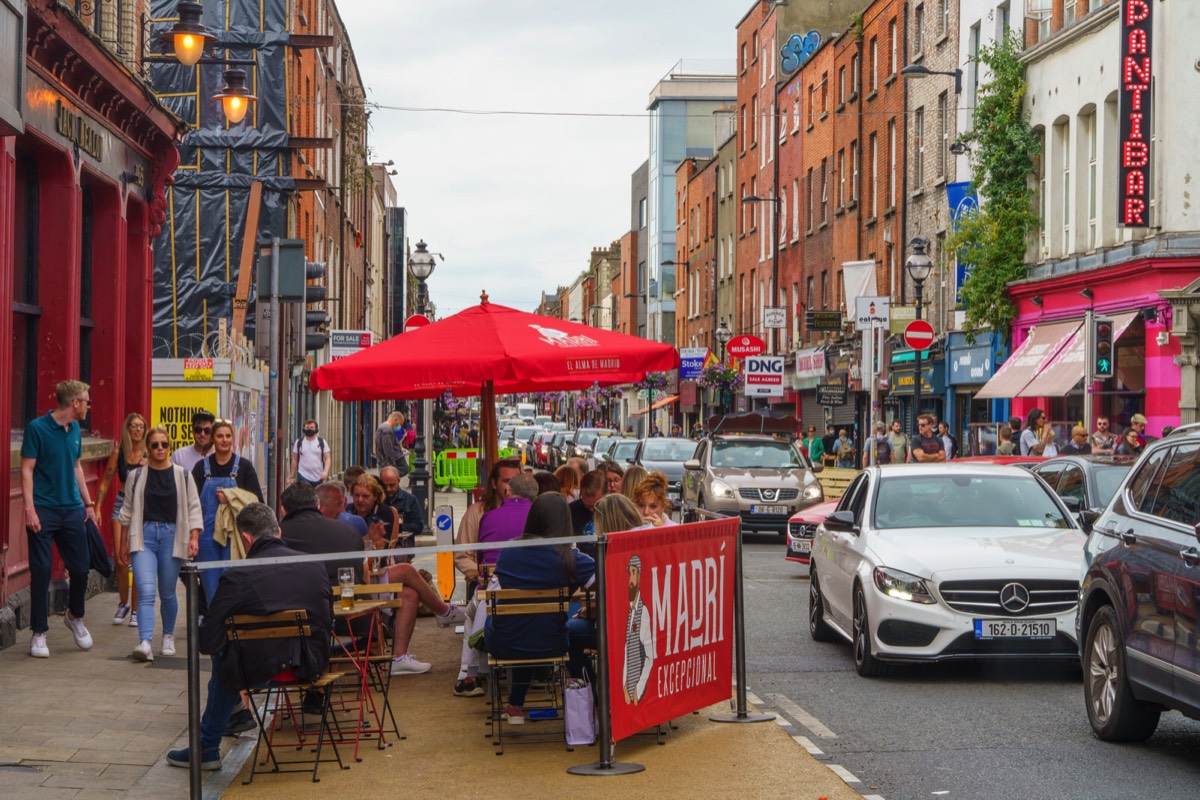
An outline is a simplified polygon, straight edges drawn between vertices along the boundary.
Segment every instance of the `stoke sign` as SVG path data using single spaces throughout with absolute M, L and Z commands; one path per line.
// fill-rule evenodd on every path
M 904 337 L 906 344 L 914 350 L 926 350 L 931 346 L 934 340 L 934 330 L 931 324 L 924 320 L 914 320 L 905 328 Z
M 746 358 L 744 373 L 744 394 L 749 397 L 783 397 L 784 360 L 782 356 L 752 356 Z
M 1121 51 L 1121 67 L 1119 75 L 1119 167 L 1117 225 L 1128 228 L 1150 228 L 1149 207 L 1151 171 L 1150 132 L 1152 95 L 1150 91 L 1152 72 L 1152 0 L 1122 0 L 1120 33 Z
M 751 356 L 756 356 L 765 352 L 766 347 L 764 342 L 761 338 L 751 335 L 741 335 L 732 339 L 727 343 L 726 348 L 728 355 L 739 358 L 745 358 Z

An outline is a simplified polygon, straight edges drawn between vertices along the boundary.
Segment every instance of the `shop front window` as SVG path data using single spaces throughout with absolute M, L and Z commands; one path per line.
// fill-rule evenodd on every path
M 36 374 L 38 325 L 42 312 L 38 297 L 38 256 L 40 195 L 37 162 L 31 155 L 19 153 L 16 162 L 14 186 L 14 277 L 12 289 L 13 306 L 12 369 L 12 428 L 14 434 L 20 432 L 37 414 Z

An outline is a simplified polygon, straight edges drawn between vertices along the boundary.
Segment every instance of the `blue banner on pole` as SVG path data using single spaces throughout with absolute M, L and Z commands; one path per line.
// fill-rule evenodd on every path
M 708 355 L 708 348 L 679 348 L 680 368 L 679 377 L 683 380 L 693 380 L 700 377 L 704 363 Z
M 947 196 L 952 226 L 956 227 L 960 218 L 977 210 L 979 205 L 976 193 L 971 190 L 971 185 L 969 181 L 946 184 Z M 961 290 L 971 271 L 972 265 L 959 259 L 957 263 L 956 273 L 955 306 L 956 310 L 965 310 L 961 295 Z

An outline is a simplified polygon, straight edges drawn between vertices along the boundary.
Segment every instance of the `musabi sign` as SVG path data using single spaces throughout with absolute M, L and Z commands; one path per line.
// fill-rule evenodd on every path
M 1151 170 L 1150 133 L 1151 109 L 1151 89 L 1152 0 L 1123 0 L 1121 11 L 1121 54 L 1120 91 L 1120 159 L 1117 220 L 1120 227 L 1145 228 L 1150 226 L 1149 209 Z

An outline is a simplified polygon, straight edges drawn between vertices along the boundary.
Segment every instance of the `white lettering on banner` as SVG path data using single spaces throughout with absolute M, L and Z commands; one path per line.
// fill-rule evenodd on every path
M 717 677 L 716 652 L 709 652 L 667 665 L 657 671 L 656 691 L 659 698 L 670 696 L 697 686 L 715 681 Z
M 599 346 L 599 342 L 585 335 L 571 335 L 559 330 L 548 328 L 535 324 L 528 325 L 538 331 L 540 340 L 549 345 L 566 348 L 577 347 L 594 347 Z
M 567 359 L 567 369 L 572 372 L 583 371 L 595 372 L 610 371 L 618 371 L 620 368 L 620 358 L 593 358 L 589 359 Z
M 655 655 L 670 656 L 724 640 L 724 596 L 719 589 L 724 583 L 725 555 L 717 559 L 709 558 L 665 566 L 661 582 L 657 565 L 651 568 L 652 599 L 651 610 L 653 628 L 657 633 L 666 635 L 656 637 L 662 652 Z M 672 575 L 676 574 L 672 593 Z

